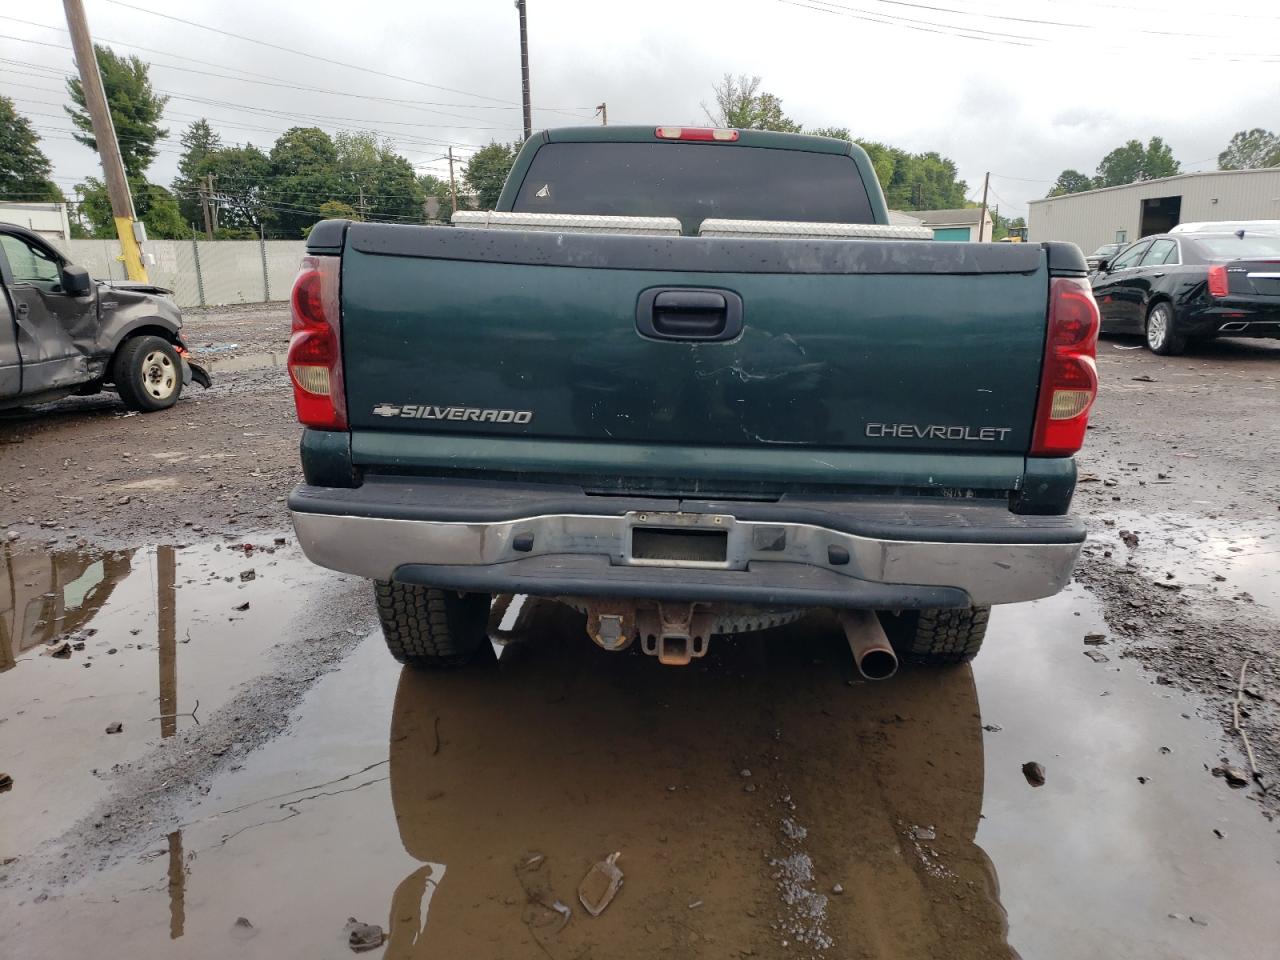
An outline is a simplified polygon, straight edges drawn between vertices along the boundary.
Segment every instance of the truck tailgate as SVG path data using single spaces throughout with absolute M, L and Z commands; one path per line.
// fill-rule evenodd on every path
M 1040 246 L 891 241 L 771 240 L 603 236 L 356 224 L 347 233 L 342 276 L 342 337 L 348 417 L 356 435 L 366 431 L 715 447 L 811 447 L 831 450 L 1022 455 L 1029 449 L 1045 339 L 1048 271 Z M 657 339 L 642 334 L 646 290 L 705 291 L 741 298 L 741 331 L 726 340 Z

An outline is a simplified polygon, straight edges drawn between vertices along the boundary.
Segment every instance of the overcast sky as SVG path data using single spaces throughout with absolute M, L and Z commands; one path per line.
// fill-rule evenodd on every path
M 528 0 L 534 128 L 596 122 L 593 106 L 607 101 L 609 123 L 687 123 L 703 120 L 700 103 L 711 99 L 712 85 L 724 72 L 759 74 L 790 116 L 808 126 L 833 125 L 914 151 L 936 150 L 954 159 L 976 200 L 984 172 L 992 171 L 992 202 L 1015 217 L 1068 166 L 1092 174 L 1102 154 L 1130 138 L 1165 137 L 1185 170 L 1212 169 L 1233 131 L 1256 125 L 1280 131 L 1280 7 L 1268 0 L 865 0 L 660 0 L 624 4 L 607 0 Z M 196 116 L 206 116 L 227 143 L 250 142 L 266 147 L 289 125 L 373 129 L 393 139 L 421 171 L 445 172 L 442 154 L 451 143 L 460 157 L 492 139 L 510 140 L 520 136 L 518 30 L 513 0 L 364 0 L 185 0 L 181 4 L 147 0 L 84 0 L 94 38 L 149 61 L 154 87 L 172 96 L 165 116 L 171 132 L 148 176 L 167 185 L 176 171 L 179 132 Z M 62 189 L 99 172 L 96 155 L 70 139 L 62 77 L 73 68 L 60 0 L 0 3 L 0 90 L 36 123 Z M 156 16 L 158 12 L 363 69 L 330 63 Z

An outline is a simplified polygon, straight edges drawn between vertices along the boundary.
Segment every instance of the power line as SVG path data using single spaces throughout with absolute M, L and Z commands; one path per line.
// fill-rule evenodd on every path
M 1020 47 L 1053 46 L 1056 38 L 1030 34 L 1016 34 L 970 26 L 904 17 L 878 11 L 849 7 L 823 0 L 778 0 L 779 3 L 816 12 L 839 16 L 870 23 L 893 26 L 912 31 Z M 1215 51 L 1200 51 L 1183 54 L 1185 59 L 1194 61 L 1265 63 L 1280 62 L 1280 57 L 1261 52 Z M 1100 46 L 1095 49 L 1108 52 L 1131 53 L 1138 48 L 1113 46 Z
M 301 113 L 297 111 L 271 109 L 235 102 L 194 96 L 155 86 L 156 92 L 175 99 L 251 112 L 286 119 L 304 118 L 318 120 L 333 120 L 344 121 L 343 128 L 387 135 L 383 126 L 366 126 L 356 119 L 323 114 Z M 399 134 L 388 135 L 389 139 L 435 146 L 447 146 L 452 145 L 465 150 L 481 149 L 469 143 L 436 138 Z M 513 128 L 496 128 L 429 125 L 449 129 L 505 130 Z M 43 74 L 0 68 L 1 71 L 43 78 Z M 39 68 L 37 64 L 0 58 L 1 63 L 18 63 Z M 50 88 L 30 87 L 54 93 Z M 229 125 L 235 125 L 234 121 L 222 121 Z M 401 126 L 402 121 L 388 121 Z M 416 126 L 410 122 L 402 125 Z M 42 101 L 47 105 L 58 105 Z
M 328 89 L 297 83 L 286 78 L 260 73 L 223 63 L 199 59 L 184 53 L 180 58 L 185 62 L 197 63 L 243 74 L 245 78 L 220 74 L 207 74 L 197 71 L 190 72 L 246 82 L 254 82 L 246 78 L 260 78 L 288 88 L 377 101 L 408 107 L 451 107 L 467 109 L 502 110 L 522 110 L 521 105 L 457 103 L 425 101 L 414 99 L 393 98 Z M 100 37 L 100 42 L 166 56 L 174 56 L 173 51 L 161 50 L 145 46 L 129 41 Z M 67 31 L 62 27 L 0 14 L 0 19 L 63 33 Z M 582 106 L 578 107 L 540 107 L 536 109 L 567 113 L 594 111 L 595 107 Z M 173 65 L 174 69 L 184 69 L 179 65 Z M 152 64 L 159 66 L 171 66 L 166 64 Z
M 105 0 L 111 4 L 165 19 L 269 48 L 377 76 L 475 98 L 508 105 L 511 101 L 487 95 L 431 83 L 414 78 L 389 73 L 269 42 L 139 6 L 119 0 Z
M 912 2 L 908 0 L 869 0 L 872 2 L 892 6 L 987 20 L 1019 23 L 1076 30 L 1096 30 L 1096 24 L 1064 21 L 971 10 Z M 1180 37 L 1199 40 L 1206 38 L 1238 40 L 1238 36 L 1198 32 L 1194 33 L 1153 29 L 1136 26 L 1126 26 L 1126 32 L 1160 36 Z M 808 0 L 819 5 L 848 9 L 845 5 L 827 0 Z
M 400 107 L 407 107 L 427 113 L 467 120 L 480 120 L 481 118 L 452 113 L 385 98 L 370 97 L 365 95 L 345 93 L 304 85 L 284 82 L 276 83 L 263 80 L 255 80 L 199 70 L 183 65 L 170 64 L 152 61 L 148 66 L 160 69 L 180 71 L 185 74 L 213 77 L 279 88 L 353 97 L 363 100 L 385 100 Z M 10 35 L 0 34 L 0 39 L 10 39 L 19 42 L 69 50 L 69 46 L 32 40 Z M 54 69 L 37 64 L 29 64 L 53 73 Z M 515 131 L 514 127 L 496 129 L 507 129 Z

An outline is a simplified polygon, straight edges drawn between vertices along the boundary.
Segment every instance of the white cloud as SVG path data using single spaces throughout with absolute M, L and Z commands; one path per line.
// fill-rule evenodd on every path
M 581 0 L 531 0 L 529 13 L 532 85 L 536 127 L 590 122 L 594 104 L 608 101 L 610 123 L 698 122 L 714 81 L 725 72 L 760 74 L 791 115 L 809 125 L 843 125 L 858 134 L 915 150 L 935 149 L 954 158 L 973 195 L 987 169 L 1005 209 L 1017 213 L 1067 166 L 1091 173 L 1103 153 L 1128 139 L 1163 135 L 1185 167 L 1210 165 L 1235 130 L 1253 126 L 1279 127 L 1280 14 L 1265 5 L 1228 0 L 1209 17 L 1196 0 L 1056 4 L 1045 0 L 919 0 L 926 6 L 1074 23 L 1078 29 L 968 16 L 876 0 L 797 0 L 919 22 L 893 25 L 766 0 L 656 0 L 640 5 Z M 140 0 L 136 4 L 288 47 L 461 91 L 454 93 L 323 63 L 151 16 L 102 0 L 88 0 L 88 13 L 95 36 L 165 51 L 138 54 L 153 63 L 154 85 L 175 94 L 167 116 L 172 138 L 149 173 L 153 181 L 169 182 L 177 167 L 177 137 L 192 115 L 207 115 L 227 140 L 269 145 L 275 134 L 231 125 L 283 130 L 315 113 L 354 118 L 397 139 L 414 162 L 440 173 L 444 141 L 472 145 L 519 136 L 520 111 L 520 95 L 516 13 L 510 0 L 449 4 L 385 0 L 353 8 L 349 0 L 235 4 L 196 0 L 179 5 Z M 71 127 L 55 104 L 65 101 L 59 80 L 28 66 L 0 62 L 0 88 L 25 111 L 56 115 L 36 118 L 63 187 L 98 170 L 95 154 L 64 137 Z M 455 105 L 409 110 L 391 104 L 274 87 L 206 75 L 241 71 L 352 93 Z M 0 57 L 71 71 L 70 50 L 0 39 Z M 61 26 L 60 3 L 5 6 L 4 15 Z M 0 34 L 66 45 L 66 34 L 0 19 Z M 928 23 L 988 32 L 989 43 L 932 33 Z M 1048 39 L 1028 47 L 1009 44 L 1026 35 Z M 178 95 L 221 101 L 219 105 L 179 100 Z M 265 116 L 245 106 L 283 111 L 284 116 Z M 345 123 L 322 121 L 332 131 Z

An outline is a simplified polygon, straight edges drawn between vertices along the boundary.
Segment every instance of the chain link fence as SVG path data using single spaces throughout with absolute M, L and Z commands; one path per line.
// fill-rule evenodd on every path
M 151 282 L 173 290 L 176 303 L 182 307 L 195 307 L 264 302 L 287 299 L 300 261 L 305 252 L 305 241 L 276 240 L 212 241 L 194 240 L 149 240 L 144 250 L 156 260 L 147 270 Z M 94 278 L 104 280 L 127 280 L 118 240 L 69 240 L 57 244 L 73 262 L 87 268 Z

